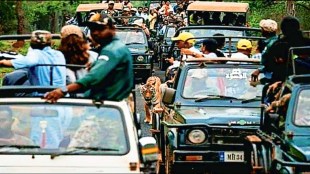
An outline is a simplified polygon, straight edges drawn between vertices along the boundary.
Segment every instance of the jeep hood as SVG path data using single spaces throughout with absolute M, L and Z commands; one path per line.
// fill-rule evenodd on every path
M 130 162 L 134 162 L 139 163 L 138 159 L 135 159 L 131 157 L 113 156 L 107 157 L 109 156 L 94 155 L 90 156 L 86 155 L 67 155 L 59 156 L 53 159 L 50 158 L 50 155 L 34 155 L 34 157 L 31 155 L 9 155 L 1 155 L 0 158 L 1 162 L 0 167 L 0 173 L 139 173 L 139 169 L 130 172 L 129 165 Z
M 300 160 L 308 162 L 310 162 L 310 140 L 308 136 L 296 136 L 290 143 L 291 147 L 289 151 L 289 153 L 296 157 Z
M 178 110 L 179 115 L 185 123 L 204 123 L 212 125 L 247 125 L 258 126 L 260 122 L 260 108 L 234 108 L 214 107 L 182 107 L 182 109 Z
M 310 147 L 300 147 L 300 152 L 301 150 L 302 154 L 304 154 L 305 157 L 307 162 L 309 162 L 310 160 Z

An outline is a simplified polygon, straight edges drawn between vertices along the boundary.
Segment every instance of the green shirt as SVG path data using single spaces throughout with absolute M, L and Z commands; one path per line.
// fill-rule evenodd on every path
M 266 46 L 262 53 L 261 64 L 265 66 L 261 69 L 260 68 L 260 72 L 264 72 L 265 70 L 270 71 L 268 66 L 266 69 L 266 64 L 270 63 L 273 58 L 271 57 L 270 56 L 270 48 L 274 43 L 274 42 L 278 40 L 278 36 L 274 35 L 276 36 L 271 37 L 267 39 L 266 38 L 265 44 L 266 42 Z
M 129 50 L 118 38 L 114 37 L 112 42 L 102 47 L 98 59 L 94 63 L 91 68 L 90 72 L 76 82 L 84 87 L 84 88 L 89 90 L 85 92 L 85 97 L 91 98 L 97 100 L 108 100 L 119 101 L 129 96 L 134 84 L 132 58 L 131 54 Z

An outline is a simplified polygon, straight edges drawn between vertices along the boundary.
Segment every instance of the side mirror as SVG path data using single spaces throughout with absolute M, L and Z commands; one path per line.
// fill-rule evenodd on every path
M 149 51 L 149 55 L 153 56 L 154 55 L 154 51 Z
M 176 90 L 172 88 L 166 88 L 164 92 L 163 98 L 162 101 L 165 105 L 170 105 L 174 103 Z
M 156 162 L 158 160 L 158 156 L 159 150 L 156 141 L 154 137 L 144 137 L 139 139 L 139 145 L 141 153 L 141 155 L 142 159 L 141 159 L 143 163 L 149 163 Z

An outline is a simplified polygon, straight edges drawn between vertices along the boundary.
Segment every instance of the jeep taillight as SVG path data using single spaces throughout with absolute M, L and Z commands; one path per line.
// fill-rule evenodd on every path
M 131 162 L 130 161 L 129 166 L 130 171 L 137 171 L 138 167 L 139 169 L 139 164 L 136 162 Z

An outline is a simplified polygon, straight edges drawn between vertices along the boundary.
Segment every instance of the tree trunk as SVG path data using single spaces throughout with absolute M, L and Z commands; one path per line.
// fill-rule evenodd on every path
M 25 25 L 24 24 L 24 12 L 22 8 L 22 0 L 16 0 L 16 6 L 15 10 L 16 12 L 18 25 L 17 26 L 17 34 L 24 34 Z
M 295 16 L 296 15 L 295 6 L 295 1 L 293 0 L 287 0 L 286 3 L 286 7 L 287 15 Z
M 55 33 L 56 29 L 56 16 L 55 12 L 52 12 L 51 17 L 51 33 Z
M 25 25 L 24 24 L 24 12 L 22 8 L 22 0 L 16 0 L 16 7 L 15 9 L 17 17 L 17 24 L 18 22 L 17 29 L 17 34 L 24 34 Z M 25 41 L 23 40 L 16 40 L 18 41 L 12 44 L 12 45 L 14 49 L 22 48 L 25 43 Z

